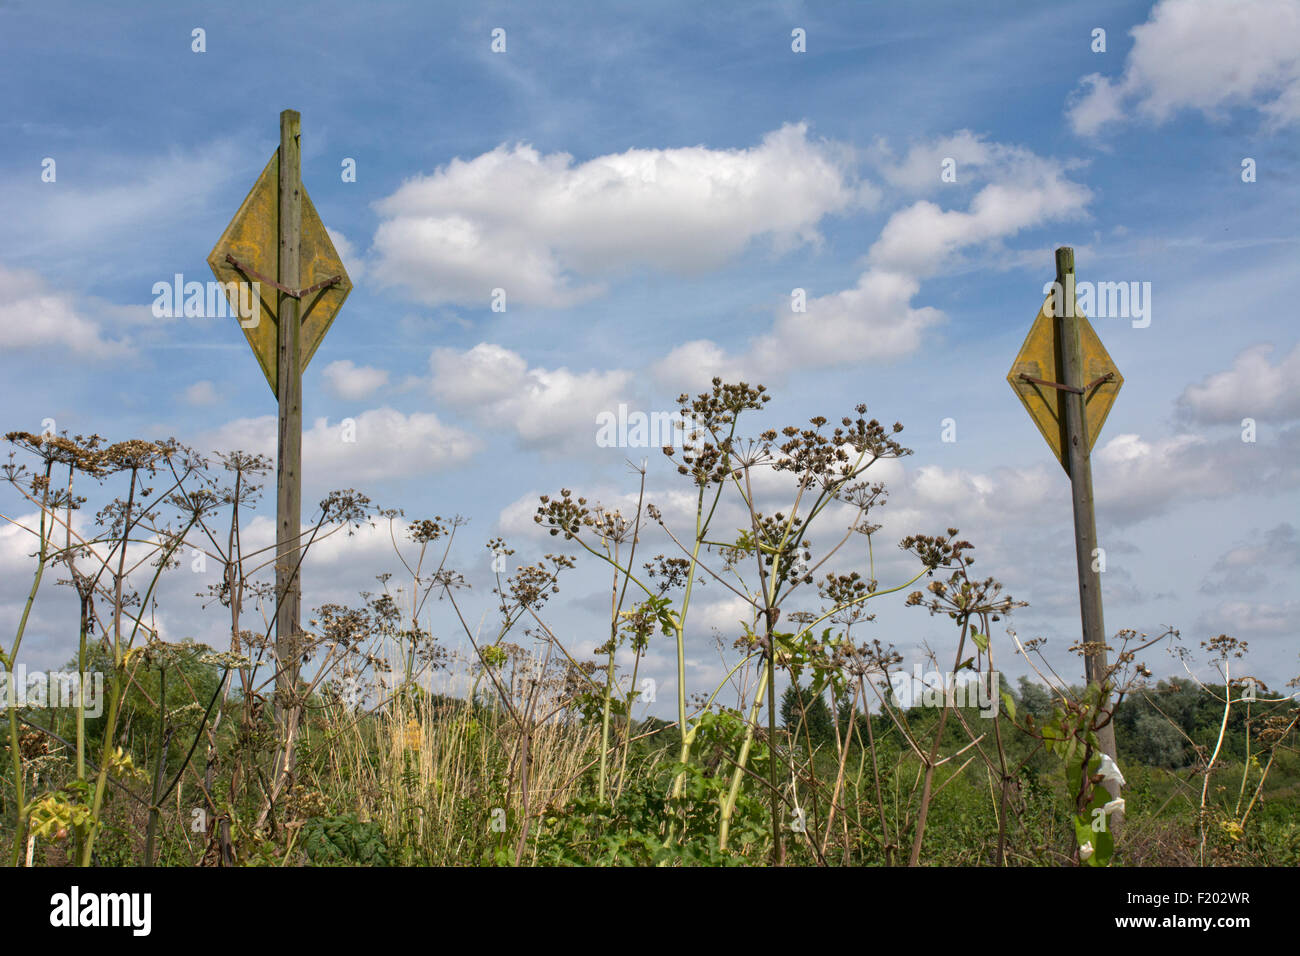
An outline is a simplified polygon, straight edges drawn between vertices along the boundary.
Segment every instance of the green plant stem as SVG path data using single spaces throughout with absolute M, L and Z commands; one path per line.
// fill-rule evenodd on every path
M 611 638 L 607 661 L 606 678 L 606 685 L 604 693 L 601 738 L 601 748 L 598 777 L 598 799 L 605 801 L 607 781 L 612 689 L 612 685 L 614 678 L 615 648 L 613 639 Z
M 720 850 L 726 850 L 730 831 L 730 822 L 737 802 L 742 779 L 747 765 L 754 738 L 754 729 L 761 713 L 761 708 L 768 688 L 771 663 L 770 658 L 765 658 L 762 671 L 759 678 L 758 689 L 746 726 L 745 734 L 727 794 L 722 805 L 718 837 Z M 771 754 L 768 759 L 775 759 Z

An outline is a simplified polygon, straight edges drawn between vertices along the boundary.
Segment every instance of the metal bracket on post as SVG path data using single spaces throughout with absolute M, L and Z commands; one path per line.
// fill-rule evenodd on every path
M 293 298 L 300 299 L 304 296 L 323 289 L 330 287 L 343 281 L 343 275 L 336 275 L 314 285 L 303 289 L 295 290 L 282 285 L 277 281 L 263 275 L 241 262 L 232 255 L 226 254 L 225 261 L 242 273 L 259 282 L 268 285 Z
M 1065 392 L 1076 394 L 1085 394 L 1100 385 L 1113 380 L 1115 377 L 1114 373 L 1109 372 L 1082 387 L 1077 387 L 1048 381 L 1022 373 L 1018 376 L 1020 380 L 1033 384 L 1056 389 Z

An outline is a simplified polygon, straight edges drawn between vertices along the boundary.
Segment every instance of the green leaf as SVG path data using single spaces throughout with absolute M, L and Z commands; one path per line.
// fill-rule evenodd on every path
M 1000 695 L 1003 706 L 1012 721 L 1016 720 L 1016 708 L 1014 699 L 1008 691 L 1002 690 Z
M 978 631 L 972 630 L 971 637 L 978 649 L 982 652 L 987 652 L 989 645 L 989 639 L 987 635 L 982 634 Z

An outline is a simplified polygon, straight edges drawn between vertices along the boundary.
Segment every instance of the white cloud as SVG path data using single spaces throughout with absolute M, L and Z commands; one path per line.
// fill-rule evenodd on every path
M 913 308 L 911 303 L 921 287 L 919 281 L 909 275 L 873 268 L 862 275 L 854 288 L 810 299 L 805 313 L 795 313 L 787 309 L 779 312 L 772 329 L 752 344 L 751 361 L 766 380 L 783 369 L 837 365 L 866 361 L 884 362 L 912 353 L 921 346 L 923 331 L 944 321 L 943 312 L 931 307 Z
M 761 378 L 761 371 L 750 355 L 730 355 L 720 346 L 711 340 L 699 339 L 689 341 L 673 348 L 665 357 L 654 364 L 651 369 L 653 376 L 668 387 L 690 391 L 718 376 L 727 382 L 749 381 L 756 382 Z
M 405 414 L 383 406 L 334 424 L 320 417 L 303 434 L 304 472 L 311 476 L 327 476 L 331 487 L 354 481 L 371 481 L 443 470 L 466 462 L 479 448 L 476 437 L 440 421 L 434 413 Z M 198 447 L 218 451 L 243 450 L 275 457 L 277 438 L 277 418 L 271 415 L 233 420 L 203 438 Z
M 388 383 L 389 373 L 385 370 L 369 366 L 357 366 L 350 360 L 343 359 L 333 362 L 326 366 L 322 372 L 328 390 L 337 397 L 348 400 L 356 400 L 366 398 Z
M 777 250 L 820 240 L 816 225 L 825 216 L 869 201 L 869 195 L 850 183 L 841 149 L 809 140 L 806 125 L 798 123 L 770 132 L 757 147 L 716 151 L 702 146 L 666 149 L 634 149 L 576 164 L 568 153 L 542 154 L 528 145 L 502 146 L 468 161 L 457 159 L 433 174 L 410 180 L 375 206 L 383 219 L 374 237 L 374 275 L 382 284 L 399 287 L 422 303 L 486 304 L 493 288 L 505 288 L 509 301 L 556 307 L 587 300 L 603 291 L 598 281 L 629 268 L 650 267 L 673 273 L 696 274 L 719 267 L 736 256 L 755 238 L 769 236 Z
M 326 227 L 326 231 L 353 284 L 357 283 L 365 271 L 365 265 L 360 256 L 343 232 Z
M 1198 627 L 1207 635 L 1223 633 L 1240 638 L 1275 636 L 1286 635 L 1294 638 L 1297 632 L 1296 621 L 1300 611 L 1300 601 L 1286 600 L 1280 603 L 1264 603 L 1249 601 L 1230 601 L 1221 604 L 1202 616 Z
M 73 295 L 51 290 L 40 276 L 28 270 L 9 269 L 0 264 L 0 348 L 17 349 L 56 346 L 82 358 L 101 359 L 123 356 L 129 349 L 124 341 L 106 339 L 98 323 L 85 315 Z
M 182 391 L 182 400 L 191 405 L 200 406 L 206 406 L 214 404 L 221 400 L 213 383 L 209 380 L 199 380 Z
M 730 649 L 731 641 L 744 635 L 744 623 L 753 628 L 757 612 L 749 602 L 719 587 L 713 599 L 698 599 L 693 601 L 689 609 L 686 624 L 686 633 L 696 639 L 692 642 L 699 653 L 708 645 L 699 638 L 710 636 L 715 628 L 724 641 L 723 647 Z M 709 581 L 706 586 L 712 586 L 715 582 Z
M 1244 417 L 1281 422 L 1291 421 L 1300 416 L 1300 343 L 1274 365 L 1268 360 L 1274 349 L 1273 344 L 1263 343 L 1246 349 L 1237 355 L 1229 369 L 1210 376 L 1200 383 L 1189 386 L 1178 399 L 1179 410 L 1185 416 L 1202 423 L 1239 424 Z
M 1195 109 L 1213 117 L 1229 107 L 1247 104 L 1263 113 L 1270 128 L 1277 129 L 1300 121 L 1300 0 L 1164 0 L 1153 8 L 1147 21 L 1131 30 L 1134 41 L 1121 79 L 1115 82 L 1098 74 L 1088 75 L 1072 97 L 1066 112 L 1076 133 L 1087 136 L 1124 115 L 1126 102 L 1140 117 L 1160 124 L 1181 109 Z
M 1214 440 L 1198 434 L 1178 434 L 1148 441 L 1135 434 L 1120 434 L 1094 449 L 1092 458 L 1098 498 L 1098 515 L 1120 524 L 1133 523 L 1168 510 L 1181 501 L 1202 498 L 1220 499 L 1245 492 L 1260 494 L 1274 493 L 1294 488 L 1300 480 L 1300 428 L 1291 428 L 1256 443 L 1242 442 L 1236 433 Z
M 961 249 L 1009 237 L 1025 229 L 1045 222 L 1079 217 L 1091 195 L 1086 187 L 1066 179 L 1061 168 L 1050 164 L 1039 164 L 1031 179 L 1012 179 L 987 185 L 977 193 L 967 210 L 944 210 L 932 202 L 919 202 L 891 217 L 868 255 L 873 266 L 921 277 L 932 276 L 950 263 L 952 255 Z
M 1072 95 L 1066 111 L 1074 132 L 1083 136 L 1091 136 L 1103 125 L 1122 119 L 1124 115 L 1124 90 L 1101 74 L 1093 73 L 1080 78 L 1080 87 Z
M 793 312 L 790 302 L 778 307 L 772 329 L 756 338 L 745 352 L 731 355 L 713 341 L 695 340 L 678 347 L 653 368 L 664 383 L 679 385 L 704 372 L 738 371 L 751 380 L 776 381 L 791 369 L 825 367 L 895 359 L 920 349 L 925 331 L 945 320 L 941 310 L 912 306 L 924 279 L 950 267 L 962 251 L 992 245 L 1035 225 L 1081 217 L 1090 198 L 1089 189 L 1067 178 L 1065 164 L 1038 156 L 1023 148 L 988 142 L 966 130 L 932 143 L 915 145 L 903 161 L 895 163 L 886 146 L 878 144 L 873 152 L 885 175 L 906 189 L 920 188 L 927 166 L 937 175 L 937 157 L 962 148 L 976 179 L 987 179 L 965 209 L 944 209 L 930 200 L 921 200 L 892 214 L 867 254 L 868 267 L 853 288 L 807 299 L 805 312 Z
M 624 370 L 572 372 L 565 368 L 530 367 L 520 354 L 498 345 L 483 342 L 466 351 L 445 348 L 435 349 L 430 358 L 431 390 L 440 401 L 464 410 L 484 425 L 513 430 L 525 445 L 537 446 L 555 441 L 572 448 L 595 445 L 597 413 L 615 410 L 619 401 L 625 401 L 632 375 Z
M 1034 169 L 1050 168 L 1051 163 L 1022 147 L 990 141 L 986 136 L 963 128 L 949 135 L 912 142 L 901 159 L 886 140 L 880 139 L 865 151 L 865 159 L 896 192 L 920 194 L 952 189 L 953 185 L 941 178 L 946 160 L 952 159 L 956 186 L 999 180 L 1025 180 L 1035 175 Z

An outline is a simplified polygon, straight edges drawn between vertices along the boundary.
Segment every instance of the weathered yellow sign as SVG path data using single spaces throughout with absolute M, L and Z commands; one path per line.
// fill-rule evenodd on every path
M 1012 366 L 1007 378 L 1055 455 L 1068 473 L 1064 405 L 1065 392 L 1052 385 L 1065 382 L 1057 331 L 1058 323 L 1051 311 L 1053 296 L 1049 295 L 1037 316 Z M 1083 312 L 1076 311 L 1083 368 L 1082 381 L 1089 450 L 1093 447 L 1124 380 Z
M 259 314 L 239 321 L 272 390 L 277 396 L 278 302 L 283 291 L 277 288 L 279 240 L 278 229 L 279 204 L 278 185 L 279 150 L 273 155 L 206 261 L 220 283 L 258 283 L 260 289 Z M 304 187 L 301 198 L 300 289 L 287 290 L 300 296 L 300 366 L 304 371 L 352 288 L 350 279 Z M 231 300 L 238 315 L 239 301 Z M 226 285 L 228 299 L 230 290 L 238 287 Z

